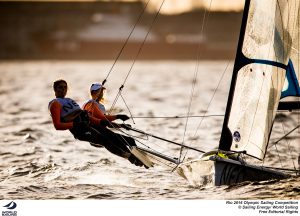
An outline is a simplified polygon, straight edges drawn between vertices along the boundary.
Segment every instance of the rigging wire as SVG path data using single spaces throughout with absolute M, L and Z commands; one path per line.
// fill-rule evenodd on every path
M 155 15 L 154 19 L 153 19 L 151 24 L 148 30 L 146 35 L 145 36 L 143 41 L 139 48 L 139 49 L 135 57 L 127 74 L 123 82 L 123 83 L 119 89 L 119 92 L 118 92 L 116 97 L 112 104 L 111 108 L 109 112 L 110 113 L 116 104 L 119 97 L 130 74 L 137 59 L 140 54 L 145 43 L 147 39 L 149 34 L 153 27 L 155 22 L 157 19 L 163 5 L 165 1 L 166 0 L 163 0 L 158 10 Z
M 148 119 L 146 118 L 151 119 L 161 118 L 166 119 L 172 119 L 187 118 L 187 117 L 192 118 L 199 118 L 216 117 L 224 117 L 224 114 L 215 114 L 211 115 L 197 115 L 181 116 L 132 116 L 132 118 L 139 119 L 137 118 Z
M 165 1 L 166 0 L 163 0 L 154 18 L 148 31 L 146 35 L 132 64 L 123 83 L 119 89 L 119 91 L 115 99 L 109 112 L 109 114 L 114 107 L 119 97 L 121 97 L 126 106 L 130 113 L 130 114 L 132 118 L 132 115 L 129 108 L 124 99 L 121 93 L 127 80 L 138 57 L 153 26 Z M 200 45 L 199 43 L 198 49 L 197 64 L 193 81 L 193 89 L 191 94 L 191 98 L 189 106 L 189 112 L 188 110 L 186 125 L 184 135 L 186 132 L 186 130 L 189 116 L 190 117 L 197 117 L 195 116 L 190 116 L 190 109 L 194 92 L 195 84 L 197 79 L 197 75 L 199 70 L 200 48 Z M 203 34 L 206 21 L 206 16 L 207 10 L 205 10 L 204 17 L 201 30 L 201 35 Z M 124 45 L 118 56 L 119 59 L 119 57 L 125 45 Z M 206 117 L 210 117 L 208 116 L 197 116 L 202 118 Z M 212 116 L 225 116 L 223 115 L 209 115 Z M 212 1 L 211 0 L 210 5 L 209 9 L 211 7 Z M 185 148 L 192 149 L 187 146 Z M 184 142 L 184 137 L 183 140 L 182 145 Z M 175 117 L 178 118 L 183 118 L 181 117 Z M 182 152 L 183 147 L 182 149 L 181 147 L 181 152 Z M 134 31 L 132 30 L 131 34 Z M 182 153 L 180 153 L 180 157 L 181 155 Z M 129 39 L 130 35 L 128 38 Z M 184 146 L 183 144 L 182 147 Z
M 125 132 L 127 131 L 122 130 L 122 133 L 129 136 L 137 141 L 141 143 L 140 139 L 141 140 L 144 140 L 149 142 L 150 138 L 149 140 L 149 135 L 145 132 L 143 131 L 142 133 L 135 131 L 136 132 L 142 135 L 142 136 L 141 136 L 133 135 L 132 134 Z M 155 151 L 155 150 L 151 148 L 152 147 L 145 145 L 147 144 L 142 143 L 144 146 Z M 158 147 L 162 148 L 162 146 L 155 143 L 150 143 Z M 165 151 L 169 149 L 165 148 L 163 148 L 164 151 L 165 149 Z M 146 136 L 144 137 L 146 138 L 142 137 L 143 136 Z M 129 128 L 128 130 L 130 130 Z M 134 131 L 133 129 L 132 131 Z M 141 131 L 140 129 L 139 131 Z
M 286 140 L 289 152 L 290 152 L 291 157 L 294 168 L 296 171 L 296 167 L 293 159 L 292 154 L 290 143 L 288 140 Z M 283 131 L 285 131 L 285 129 L 283 124 L 282 122 Z
M 216 116 L 214 115 L 206 115 L 206 113 L 207 113 L 210 106 L 221 83 L 221 82 L 223 79 L 229 66 L 230 62 L 231 61 L 228 61 L 226 66 L 219 80 L 216 88 L 215 88 L 212 96 L 210 102 L 209 102 L 205 112 L 202 119 L 200 121 L 200 123 L 199 123 L 193 136 L 195 138 L 202 123 L 205 116 L 211 117 L 209 116 Z M 185 157 L 186 157 L 187 153 L 186 151 L 184 158 L 183 157 L 183 161 Z M 192 143 L 196 140 L 194 139 L 193 139 Z M 220 116 L 222 115 L 217 115 Z M 222 116 L 224 116 L 223 114 Z
M 132 114 L 121 93 L 128 78 L 137 59 L 142 49 L 151 30 L 154 24 L 165 1 L 166 0 L 163 0 L 151 24 L 145 37 L 131 66 L 123 83 L 119 89 L 119 91 L 117 95 L 109 112 L 109 114 L 114 107 L 119 97 L 121 97 L 126 106 L 129 111 L 131 116 L 132 116 Z M 139 21 L 137 21 L 134 27 L 126 41 L 123 46 L 121 50 L 108 75 L 104 81 L 103 82 L 103 86 L 105 82 L 106 82 L 107 78 L 112 70 L 112 69 L 115 64 L 117 60 L 120 56 L 132 33 L 136 25 Z M 163 139 L 165 138 L 158 137 L 154 135 L 145 133 L 146 132 L 141 132 L 145 135 L 149 136 L 175 144 L 179 145 L 184 146 L 183 144 L 179 144 L 169 140 Z M 188 146 L 185 146 L 186 148 L 196 150 L 194 151 L 199 151 L 203 153 L 204 151 L 198 149 L 192 148 Z M 123 131 L 119 128 L 115 128 L 112 124 L 113 128 L 120 130 L 118 131 Z M 210 115 L 213 116 L 218 116 L 216 115 Z M 141 16 L 142 15 L 140 15 L 139 20 Z M 203 33 L 203 29 L 202 27 L 202 31 Z M 176 118 L 180 118 L 182 117 L 178 117 Z M 209 116 L 204 116 L 207 117 Z M 137 131 L 140 132 L 142 131 Z
M 115 65 L 119 59 L 121 55 L 122 54 L 124 49 L 128 43 L 129 40 L 132 34 L 136 28 L 137 25 L 140 21 L 142 17 L 145 12 L 146 8 L 147 8 L 150 1 L 151 0 L 148 0 L 139 16 L 132 29 L 131 30 L 130 34 L 128 36 L 125 41 L 116 58 L 107 75 L 105 79 L 103 80 L 102 85 L 104 86 Z M 121 135 L 120 138 L 118 137 L 119 140 L 125 142 L 131 149 L 131 146 L 126 139 L 124 139 Z M 115 127 L 115 125 L 111 124 L 110 126 L 115 129 L 120 131 L 121 132 L 123 131 L 119 128 Z M 113 108 L 114 107 L 111 107 L 108 113 L 110 115 Z M 104 118 L 107 120 L 109 120 L 106 117 Z M 122 86 L 121 86 L 120 89 L 124 87 Z
M 172 168 L 174 167 L 169 164 L 171 163 L 168 163 L 164 160 L 158 157 L 155 157 L 155 156 L 151 154 L 147 154 L 147 157 L 151 157 L 150 158 L 157 161 L 162 164 L 171 168 Z M 161 154 L 161 153 L 151 148 L 145 144 L 138 140 L 135 141 L 139 142 L 142 146 L 143 145 L 148 148 L 152 150 L 151 151 L 155 152 L 159 154 Z
M 285 135 L 275 141 L 273 144 L 273 145 L 278 143 L 279 142 L 283 139 L 287 137 L 288 136 L 297 129 L 300 128 L 300 124 L 298 125 L 287 133 L 283 134 Z
M 183 140 L 182 144 L 183 142 L 184 144 L 185 135 L 189 118 L 195 117 L 199 117 L 203 118 L 212 116 L 225 116 L 223 115 L 214 115 L 190 116 L 190 109 L 192 104 L 192 100 L 193 96 L 199 68 L 199 58 L 200 54 L 198 52 L 198 58 L 197 67 L 195 71 L 193 82 L 192 91 L 190 99 L 189 107 L 188 108 L 187 116 L 183 116 L 165 117 L 134 117 L 135 118 L 187 118 L 186 122 Z M 129 76 L 137 58 L 140 53 L 142 48 L 155 21 L 161 8 L 160 6 L 160 8 L 154 19 L 150 28 L 141 46 L 140 47 L 139 51 L 124 81 L 122 86 L 120 88 L 119 95 L 122 99 L 130 113 L 131 116 L 133 120 L 133 117 L 128 106 L 125 101 L 121 93 L 125 83 L 127 80 Z M 134 27 L 129 36 L 124 44 L 108 74 L 102 84 L 104 85 L 114 66 L 119 58 L 131 35 L 135 27 L 138 22 L 137 22 Z M 220 80 L 206 111 L 206 113 L 208 109 L 213 98 L 226 71 L 228 67 L 229 63 L 228 61 L 228 63 L 225 70 L 222 75 L 221 80 Z M 201 124 L 203 119 L 202 119 L 200 123 L 197 128 L 195 136 Z M 187 147 L 182 146 L 179 161 L 182 155 L 182 149 Z M 290 148 L 289 141 L 288 143 L 289 147 L 289 151 L 291 151 Z M 277 149 L 278 152 L 277 147 L 275 143 L 276 151 Z M 162 6 L 164 2 L 164 0 L 161 5 Z M 298 41 L 298 47 L 299 45 L 299 39 Z M 282 125 L 283 127 L 283 131 L 284 129 L 284 125 Z M 150 0 L 146 3 L 148 4 Z M 146 134 L 150 136 L 152 135 L 148 134 Z M 293 161 L 294 166 L 295 168 L 295 165 Z M 205 16 L 204 14 L 204 18 L 205 20 Z M 298 60 L 299 62 L 299 58 L 298 56 Z M 299 124 L 299 120 L 298 118 L 298 122 Z M 203 28 L 204 24 L 203 22 Z M 299 57 L 299 52 L 298 55 Z
M 103 87 L 106 82 L 114 67 L 116 63 L 119 59 L 125 47 L 128 43 L 129 40 L 137 25 L 140 21 L 142 17 L 142 16 L 145 12 L 146 8 L 147 8 L 150 1 L 151 0 L 148 0 L 139 16 L 132 29 L 131 30 L 131 31 L 124 43 L 117 56 L 106 77 L 103 81 L 102 83 Z
M 199 70 L 200 60 L 200 55 L 201 43 L 199 43 L 197 53 L 197 59 L 196 57 L 197 63 L 195 68 L 194 75 L 192 85 L 192 86 L 189 103 L 187 112 L 187 116 L 185 124 L 183 136 L 182 143 L 186 143 L 185 142 L 187 127 L 189 120 L 189 115 L 190 115 L 193 98 L 196 84 Z M 201 27 L 200 35 L 202 36 L 204 32 L 204 27 L 206 22 L 206 18 L 207 10 L 209 15 L 211 7 L 212 1 L 212 0 L 210 2 L 210 5 L 208 9 L 205 9 L 204 16 L 203 14 L 203 19 Z M 183 151 L 183 147 L 181 147 L 179 157 L 179 161 L 181 161 L 181 159 Z
M 138 133 L 143 134 L 147 136 L 155 138 L 166 142 L 171 143 L 175 145 L 182 146 L 186 148 L 191 149 L 195 151 L 202 152 L 200 153 L 204 153 L 206 152 L 199 149 L 195 148 L 179 143 L 163 138 L 149 133 L 147 133 L 141 130 L 135 128 L 131 128 L 129 129 Z
M 221 83 L 221 81 L 222 81 L 229 66 L 230 62 L 231 61 L 228 61 L 226 66 L 218 82 L 217 86 L 214 90 L 213 94 L 210 101 L 209 102 L 207 107 L 206 108 L 206 112 L 205 110 L 204 116 L 206 116 L 206 114 L 208 111 L 209 107 L 210 107 L 213 100 L 216 94 L 217 90 L 218 90 Z M 194 137 L 196 137 L 196 135 L 203 121 L 203 118 L 198 125 L 196 130 L 194 134 Z
M 135 125 L 134 119 L 132 117 L 132 113 L 129 108 L 129 107 L 126 102 L 124 98 L 121 93 L 120 91 L 120 95 L 122 99 L 122 100 L 124 103 L 126 107 L 129 112 L 133 122 Z

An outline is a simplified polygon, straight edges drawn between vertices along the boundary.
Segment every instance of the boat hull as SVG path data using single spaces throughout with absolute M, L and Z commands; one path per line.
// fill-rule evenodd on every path
M 214 161 L 215 173 L 215 184 L 216 186 L 225 185 L 230 185 L 246 181 L 264 181 L 274 179 L 283 179 L 288 177 L 289 175 L 283 173 L 272 169 L 270 169 L 263 167 L 244 164 L 241 163 L 237 161 L 233 161 L 229 159 L 223 159 L 219 158 Z
M 287 174 L 271 169 L 263 167 L 246 164 L 238 161 L 216 157 L 211 158 L 213 159 L 205 160 L 200 159 L 180 164 L 177 169 L 178 174 L 185 178 L 192 184 L 196 186 L 207 185 L 205 184 L 210 183 L 216 186 L 227 185 L 231 185 L 247 181 L 264 181 L 274 179 L 283 179 L 289 177 Z

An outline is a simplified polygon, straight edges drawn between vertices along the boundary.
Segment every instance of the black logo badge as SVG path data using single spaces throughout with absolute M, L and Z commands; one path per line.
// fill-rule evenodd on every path
M 3 207 L 7 209 L 9 211 L 2 211 L 2 216 L 17 216 L 17 211 L 11 211 L 17 207 L 17 204 L 13 201 L 11 201 L 11 202 L 3 206 Z
M 241 138 L 240 133 L 237 131 L 236 130 L 233 134 L 233 138 L 235 142 L 239 142 Z
M 4 206 L 2 207 L 5 207 L 10 210 L 13 209 L 15 209 L 17 206 L 17 204 L 13 201 Z

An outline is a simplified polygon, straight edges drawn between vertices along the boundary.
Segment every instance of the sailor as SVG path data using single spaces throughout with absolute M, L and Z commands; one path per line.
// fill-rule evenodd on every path
M 105 120 L 112 121 L 119 119 L 123 121 L 125 121 L 129 119 L 130 118 L 126 115 L 121 114 L 117 115 L 105 115 L 106 113 L 106 109 L 103 103 L 103 97 L 105 89 L 102 85 L 98 83 L 95 83 L 91 85 L 90 89 L 91 99 L 84 103 L 83 105 L 83 109 L 87 111 L 88 111 L 89 115 L 93 116 L 93 117 Z
M 90 88 L 91 99 L 86 103 L 87 105 L 91 103 L 96 102 L 96 104 L 102 112 L 104 114 L 106 114 L 106 109 L 104 105 L 104 97 L 106 89 L 106 88 L 99 83 L 93 83 Z
M 90 115 L 89 115 L 87 111 L 81 109 L 79 105 L 73 100 L 65 97 L 68 89 L 67 82 L 61 79 L 54 82 L 53 87 L 55 94 L 56 98 L 50 101 L 48 107 L 51 114 L 52 119 L 54 127 L 58 130 L 69 130 L 73 135 L 78 140 L 90 142 L 92 146 L 99 147 L 104 146 L 107 150 L 114 154 L 127 159 L 132 163 L 138 166 L 144 165 L 131 153 L 127 147 L 136 145 L 134 140 L 132 138 L 120 135 L 118 136 L 108 136 L 107 133 L 103 133 L 98 129 L 102 129 L 109 130 L 105 127 L 110 125 L 108 120 L 101 118 L 96 118 Z M 129 119 L 127 118 L 123 117 L 127 115 L 121 115 L 121 117 L 113 116 L 111 118 Z
M 113 121 L 117 119 L 124 121 L 128 120 L 130 118 L 126 115 L 121 114 L 115 115 L 106 115 L 105 112 L 106 109 L 102 102 L 103 102 L 103 98 L 105 87 L 98 83 L 93 83 L 90 88 L 91 99 L 84 103 L 82 107 L 82 108 L 88 112 L 89 116 L 99 119 L 101 119 L 103 123 L 93 126 L 95 129 L 115 143 L 121 143 L 119 144 L 117 145 L 123 145 L 122 143 L 126 143 L 130 145 L 131 146 L 136 146 L 134 139 L 130 137 L 122 135 L 118 133 L 114 133 L 114 132 L 107 128 L 107 126 L 111 128 L 119 128 L 121 124 L 116 124 L 111 121 Z M 122 128 L 128 129 L 131 127 L 129 124 L 122 124 Z M 140 162 L 135 162 L 136 158 L 129 158 L 129 160 L 133 163 L 138 163 Z M 149 167 L 144 166 L 147 168 Z

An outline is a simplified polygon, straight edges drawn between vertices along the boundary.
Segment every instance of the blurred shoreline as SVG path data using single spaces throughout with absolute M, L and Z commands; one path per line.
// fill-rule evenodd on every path
M 144 6 L 141 2 L 120 2 L 115 1 L 111 2 L 0 2 L 0 22 L 1 26 L 0 39 L 0 60 L 106 60 L 115 59 L 122 48 Z M 161 60 L 174 59 L 182 60 L 207 59 L 217 60 L 226 59 L 234 59 L 235 55 L 239 32 L 242 12 L 211 12 L 207 14 L 201 10 L 175 15 L 159 15 L 152 28 L 137 59 Z M 120 59 L 126 60 L 135 58 L 156 14 L 145 12 L 136 27 L 122 53 Z M 203 26 L 203 17 L 207 17 Z

